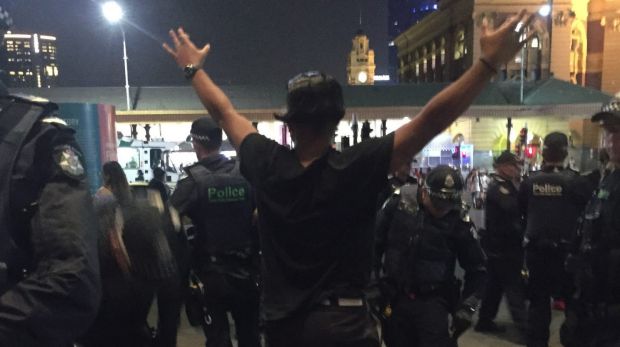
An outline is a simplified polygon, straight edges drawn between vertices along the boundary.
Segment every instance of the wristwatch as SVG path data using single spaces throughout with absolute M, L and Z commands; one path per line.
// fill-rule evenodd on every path
M 193 64 L 188 64 L 184 67 L 183 72 L 184 70 L 184 75 L 187 80 L 191 80 L 200 68 L 201 67 L 196 66 Z

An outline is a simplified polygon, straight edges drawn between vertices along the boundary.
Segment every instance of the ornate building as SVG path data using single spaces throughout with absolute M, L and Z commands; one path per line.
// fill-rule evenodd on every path
M 347 63 L 347 67 L 348 85 L 373 85 L 374 83 L 375 66 L 374 57 L 374 50 L 370 49 L 369 44 L 369 39 L 360 29 L 352 41 L 352 48 Z
M 543 79 L 550 76 L 584 86 L 588 86 L 614 94 L 620 90 L 620 65 L 613 60 L 620 54 L 620 0 L 554 0 L 549 16 L 538 16 L 532 28 L 537 32 L 522 53 L 503 67 L 499 79 L 520 80 L 523 71 L 525 81 Z M 485 19 L 493 27 L 500 24 L 509 16 L 524 8 L 533 13 L 538 12 L 544 3 L 528 0 L 524 3 L 517 3 L 504 0 L 447 0 L 440 3 L 439 10 L 432 13 L 393 40 L 398 49 L 400 81 L 409 83 L 451 81 L 459 77 L 479 55 L 479 27 Z

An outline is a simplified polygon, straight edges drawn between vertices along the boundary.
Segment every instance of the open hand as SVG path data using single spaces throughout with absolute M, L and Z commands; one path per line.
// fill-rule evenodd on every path
M 488 23 L 485 18 L 482 24 L 480 42 L 482 57 L 487 61 L 495 66 L 504 64 L 514 57 L 524 44 L 528 42 L 535 33 L 535 31 L 527 32 L 527 29 L 534 18 L 533 14 L 527 14 L 524 9 L 516 15 L 509 18 L 500 26 L 494 30 L 488 29 Z
M 181 28 L 178 28 L 176 32 L 170 29 L 169 34 L 173 42 L 174 48 L 170 47 L 167 43 L 163 43 L 163 47 L 176 61 L 179 67 L 183 68 L 190 64 L 197 68 L 201 68 L 210 49 L 210 45 L 206 44 L 202 49 L 198 49 L 190 39 L 189 35 Z

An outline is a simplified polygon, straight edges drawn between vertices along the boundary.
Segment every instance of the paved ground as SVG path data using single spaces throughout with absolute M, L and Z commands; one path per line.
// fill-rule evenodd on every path
M 497 322 L 507 326 L 508 331 L 501 335 L 487 335 L 478 333 L 472 330 L 465 333 L 459 340 L 459 347 L 508 347 L 523 346 L 516 343 L 516 331 L 512 324 L 503 302 L 498 317 Z M 204 338 L 200 329 L 191 327 L 188 323 L 183 312 L 182 317 L 182 322 L 178 336 L 178 347 L 197 347 L 204 346 Z M 559 328 L 563 320 L 563 313 L 558 311 L 553 311 L 553 319 L 551 327 L 551 337 L 549 347 L 560 347 L 559 338 Z

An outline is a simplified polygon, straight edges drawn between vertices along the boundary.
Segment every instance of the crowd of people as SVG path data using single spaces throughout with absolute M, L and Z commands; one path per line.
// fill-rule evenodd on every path
M 103 185 L 91 199 L 87 189 L 84 159 L 70 129 L 53 117 L 54 105 L 3 94 L 0 115 L 0 181 L 3 197 L 0 201 L 0 345 L 5 346 L 174 346 L 183 302 L 191 322 L 202 327 L 207 346 L 232 346 L 228 312 L 233 318 L 238 346 L 284 346 L 381 346 L 382 338 L 387 346 L 457 346 L 459 336 L 473 325 L 475 314 L 480 311 L 476 329 L 485 332 L 500 330 L 494 319 L 502 292 L 506 292 L 513 317 L 530 347 L 548 346 L 549 297 L 558 295 L 568 303 L 562 337 L 565 346 L 617 346 L 620 340 L 617 328 L 620 318 L 620 233 L 618 217 L 620 146 L 620 105 L 613 101 L 591 119 L 602 124 L 609 156 L 609 170 L 601 170 L 595 196 L 587 180 L 563 166 L 568 143 L 565 135 L 553 132 L 544 139 L 543 168 L 517 185 L 521 161 L 510 152 L 495 159 L 495 173 L 486 193 L 487 223 L 480 239 L 461 198 L 466 184 L 459 170 L 439 165 L 418 181 L 406 175 L 415 154 L 463 113 L 501 66 L 514 57 L 531 35 L 525 32 L 534 16 L 521 12 L 493 30 L 482 23 L 480 58 L 456 81 L 435 96 L 410 122 L 384 137 L 369 138 L 338 153 L 332 146 L 334 133 L 345 112 L 342 88 L 333 77 L 314 70 L 297 75 L 287 83 L 287 112 L 275 116 L 290 129 L 295 148 L 286 147 L 258 133 L 250 121 L 239 113 L 203 67 L 211 46 L 196 47 L 183 29 L 169 31 L 173 45 L 163 45 L 186 75 L 210 116 L 194 121 L 189 132 L 198 161 L 184 170 L 186 174 L 170 195 L 159 171 L 147 190 L 130 187 L 118 162 L 104 163 L 102 170 Z M 238 153 L 238 161 L 220 154 L 223 130 Z M 145 323 L 153 298 L 157 297 L 158 325 L 154 330 Z M 461 279 L 455 275 L 457 262 L 465 272 Z M 521 288 L 522 275 L 527 276 L 529 291 Z M 187 231 L 182 221 L 192 224 Z

